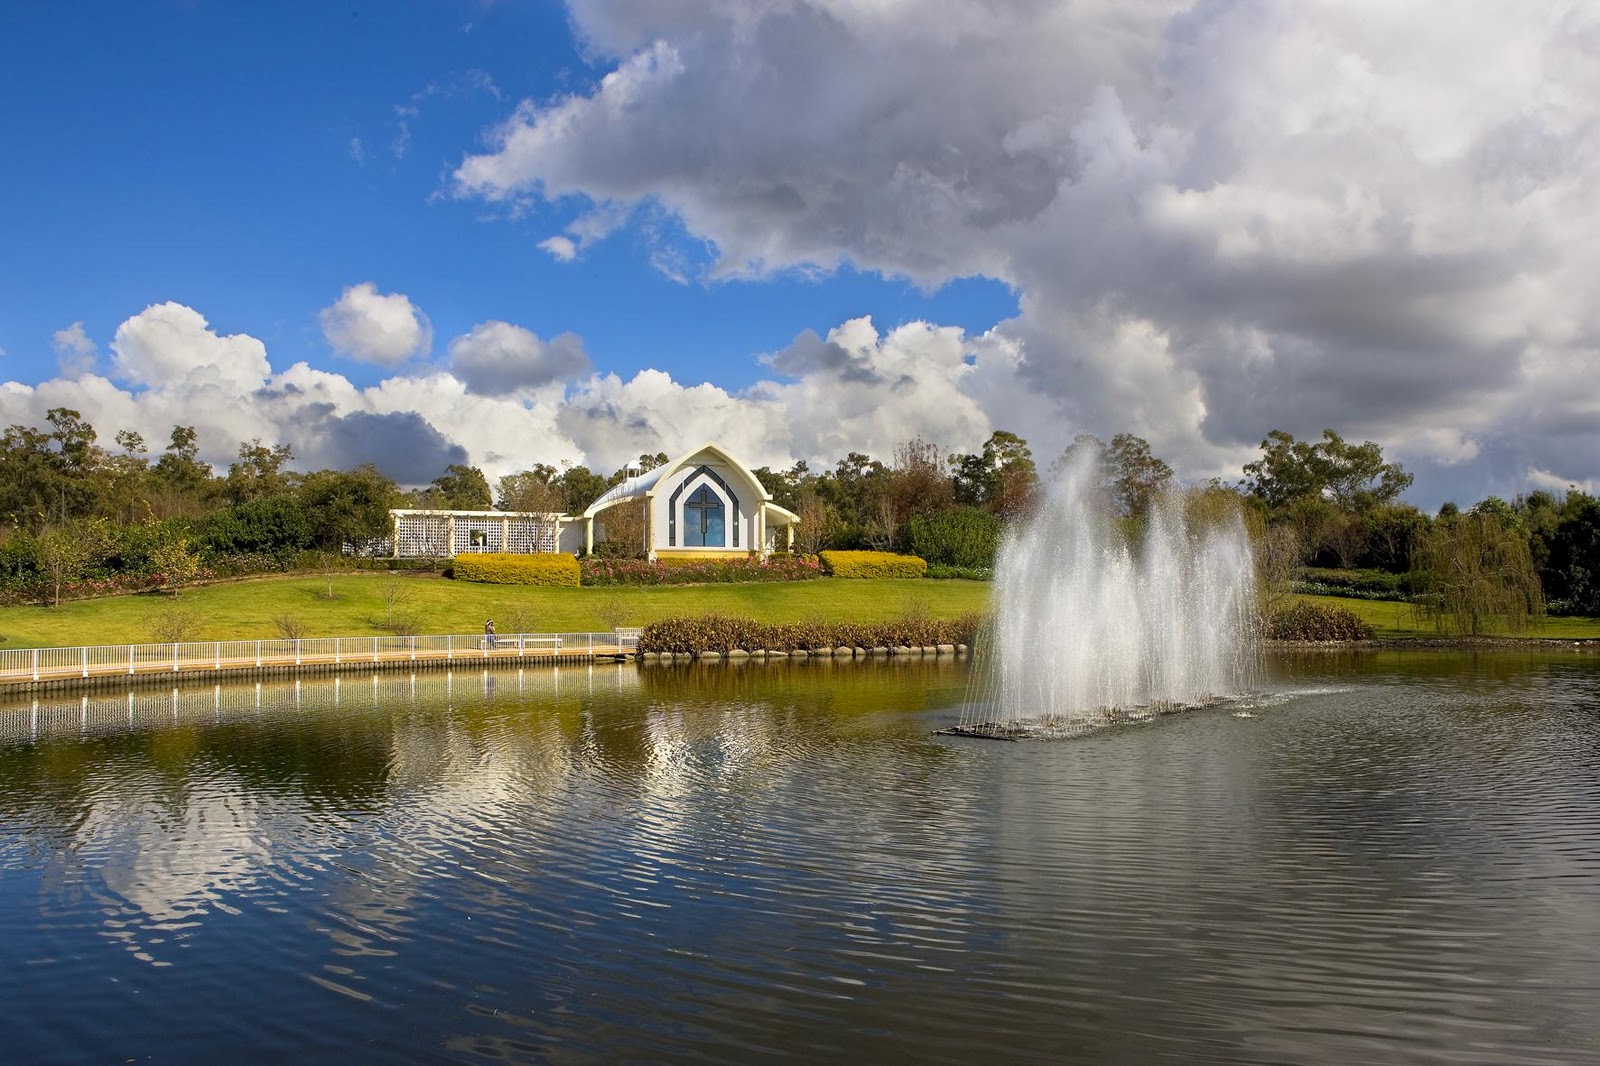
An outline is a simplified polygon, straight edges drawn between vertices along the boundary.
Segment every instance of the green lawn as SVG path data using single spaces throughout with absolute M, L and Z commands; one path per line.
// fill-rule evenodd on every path
M 1429 620 L 1420 617 L 1409 603 L 1394 601 L 1378 601 L 1337 597 L 1304 595 L 1295 598 L 1349 610 L 1374 627 L 1376 637 L 1382 639 L 1426 637 L 1430 638 L 1442 636 Z M 1576 617 L 1546 617 L 1538 627 L 1525 629 L 1520 636 L 1534 638 L 1573 639 L 1600 639 L 1600 619 Z M 1508 631 L 1498 627 L 1487 636 L 1515 636 Z
M 889 620 L 913 612 L 947 619 L 988 608 L 991 585 L 979 582 L 907 579 L 853 580 L 827 578 L 794 583 L 561 589 L 487 585 L 450 581 L 433 574 L 393 575 L 382 573 L 338 575 L 330 580 L 320 576 L 264 578 L 186 590 L 178 597 L 146 594 L 67 603 L 57 607 L 0 607 L 0 649 L 157 642 L 156 624 L 175 611 L 192 618 L 192 640 L 276 638 L 284 634 L 277 620 L 294 619 L 304 636 L 348 636 L 387 633 L 386 619 L 409 619 L 416 634 L 477 633 L 491 616 L 500 631 L 607 631 L 613 624 L 638 625 L 676 615 L 721 614 L 771 621 Z M 1439 634 L 1406 603 L 1309 596 L 1301 598 L 1346 608 L 1373 625 L 1379 638 L 1433 637 Z M 1550 618 L 1524 636 L 1567 639 L 1600 638 L 1600 618 Z
M 64 603 L 58 607 L 0 607 L 0 649 L 156 642 L 158 622 L 178 612 L 194 620 L 190 640 L 263 639 L 281 637 L 280 617 L 297 621 L 304 637 L 384 634 L 386 619 L 410 619 L 415 634 L 476 633 L 491 616 L 502 634 L 518 630 L 547 632 L 602 631 L 617 625 L 640 625 L 667 617 L 716 613 L 772 621 L 890 620 L 912 612 L 946 619 L 987 608 L 991 585 L 982 582 L 911 579 L 855 580 L 825 578 L 801 582 L 637 588 L 541 588 L 453 582 L 432 574 L 394 575 L 384 573 L 337 575 L 330 580 L 319 575 L 264 578 L 185 590 L 177 597 L 147 594 Z

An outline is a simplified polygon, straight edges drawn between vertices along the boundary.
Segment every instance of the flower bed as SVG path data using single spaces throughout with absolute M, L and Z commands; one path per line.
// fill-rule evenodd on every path
M 725 654 L 737 648 L 746 651 L 810 651 L 822 648 L 851 647 L 864 648 L 971 644 L 982 620 L 978 614 L 967 614 L 958 619 L 905 618 L 879 623 L 832 623 L 822 622 L 770 623 L 715 615 L 666 619 L 643 627 L 639 642 L 639 652 L 698 653 L 712 651 Z

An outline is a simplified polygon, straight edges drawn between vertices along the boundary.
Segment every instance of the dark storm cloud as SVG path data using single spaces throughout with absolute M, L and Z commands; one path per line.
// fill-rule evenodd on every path
M 297 423 L 302 428 L 294 449 L 305 469 L 333 468 L 344 471 L 369 462 L 403 486 L 425 485 L 451 465 L 468 463 L 467 449 L 450 441 L 414 411 L 383 414 L 360 412 L 338 415 L 322 404 L 304 409 Z

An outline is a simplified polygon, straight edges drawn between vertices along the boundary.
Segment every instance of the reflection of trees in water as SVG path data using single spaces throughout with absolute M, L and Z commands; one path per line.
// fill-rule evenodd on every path
M 0 815 L 9 826 L 29 826 L 46 849 L 46 892 L 64 908 L 83 887 L 106 901 L 107 932 L 150 961 L 163 960 L 159 927 L 175 922 L 201 927 L 209 917 L 336 875 L 326 904 L 351 919 L 329 930 L 341 953 L 375 952 L 404 937 L 430 881 L 473 874 L 492 855 L 500 885 L 468 878 L 445 893 L 450 905 L 495 912 L 541 877 L 529 857 L 597 845 L 585 837 L 601 826 L 605 846 L 630 862 L 685 861 L 749 835 L 762 839 L 775 806 L 797 822 L 785 835 L 842 832 L 891 842 L 915 836 L 914 854 L 937 855 L 938 769 L 949 749 L 921 743 L 887 769 L 854 730 L 867 715 L 921 711 L 964 690 L 965 676 L 955 664 L 886 661 L 651 669 L 624 666 L 398 675 L 115 693 L 37 701 L 22 709 L 31 730 L 26 744 L 0 743 Z M 839 781 L 876 798 L 846 804 Z M 381 876 L 356 876 L 354 867 L 383 871 Z

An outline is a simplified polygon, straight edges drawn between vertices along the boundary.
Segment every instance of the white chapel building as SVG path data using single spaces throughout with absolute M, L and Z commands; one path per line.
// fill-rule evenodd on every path
M 649 559 L 759 554 L 791 549 L 798 516 L 775 503 L 755 475 L 721 446 L 710 441 L 650 471 L 628 477 L 598 498 L 582 515 L 491 511 L 393 510 L 391 550 L 394 557 L 442 557 L 473 552 L 551 552 L 590 553 L 606 536 L 606 515 L 644 513 L 642 524 L 630 517 L 626 525 L 640 529 L 641 548 Z

